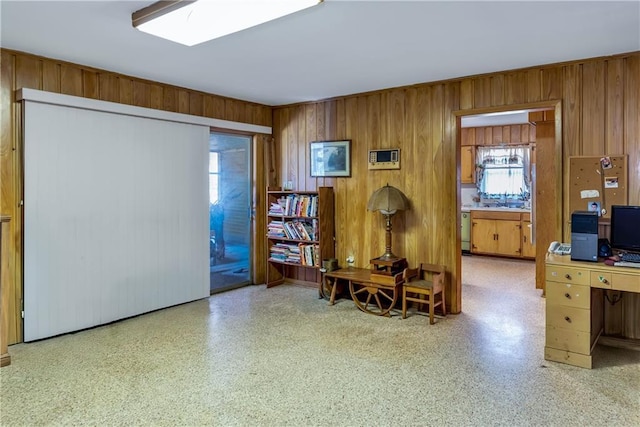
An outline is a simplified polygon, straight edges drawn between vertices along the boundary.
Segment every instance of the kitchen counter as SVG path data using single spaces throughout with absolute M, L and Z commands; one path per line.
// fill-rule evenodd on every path
M 507 212 L 530 213 L 532 209 L 528 208 L 519 208 L 497 207 L 478 207 L 466 205 L 461 205 L 461 212 L 482 211 L 490 211 Z

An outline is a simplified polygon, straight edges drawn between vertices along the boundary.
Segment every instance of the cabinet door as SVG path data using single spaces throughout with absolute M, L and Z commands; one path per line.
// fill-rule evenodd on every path
M 483 219 L 474 219 L 472 222 L 472 252 L 479 253 L 495 253 L 497 246 L 495 220 Z
M 461 149 L 461 183 L 475 183 L 475 146 L 462 146 Z
M 529 258 L 535 258 L 536 254 L 536 246 L 532 242 L 532 230 L 530 221 L 522 221 L 522 256 Z
M 497 242 L 497 248 L 496 253 L 511 256 L 521 256 L 521 236 L 520 221 L 515 221 L 495 220 L 496 230 L 496 234 L 498 235 Z

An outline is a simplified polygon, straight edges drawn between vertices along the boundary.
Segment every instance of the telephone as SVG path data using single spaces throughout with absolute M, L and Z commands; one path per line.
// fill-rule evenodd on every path
M 550 244 L 550 245 L 548 249 L 548 252 L 553 254 L 562 255 L 569 255 L 571 252 L 571 245 L 567 243 L 560 243 L 556 241 L 555 241 Z

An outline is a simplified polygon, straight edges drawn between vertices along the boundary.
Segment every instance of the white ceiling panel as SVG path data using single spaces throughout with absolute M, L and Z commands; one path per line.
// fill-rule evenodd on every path
M 0 45 L 5 48 L 31 53 L 215 94 L 271 105 L 278 105 L 315 100 L 387 88 L 546 64 L 636 51 L 640 50 L 640 1 L 471 1 L 350 1 L 328 0 L 316 7 L 231 35 L 188 48 L 138 31 L 131 26 L 131 13 L 154 2 L 147 1 L 1 1 L 0 5 Z

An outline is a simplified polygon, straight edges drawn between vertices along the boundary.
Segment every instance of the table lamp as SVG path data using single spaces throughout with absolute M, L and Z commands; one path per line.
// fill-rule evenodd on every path
M 392 253 L 391 244 L 391 233 L 392 227 L 391 218 L 398 210 L 408 210 L 410 206 L 409 201 L 405 195 L 401 191 L 387 183 L 387 184 L 374 192 L 370 198 L 367 206 L 367 210 L 374 211 L 379 211 L 384 216 L 386 221 L 385 248 L 385 253 L 378 259 L 387 261 L 389 260 L 398 259 L 398 257 Z

